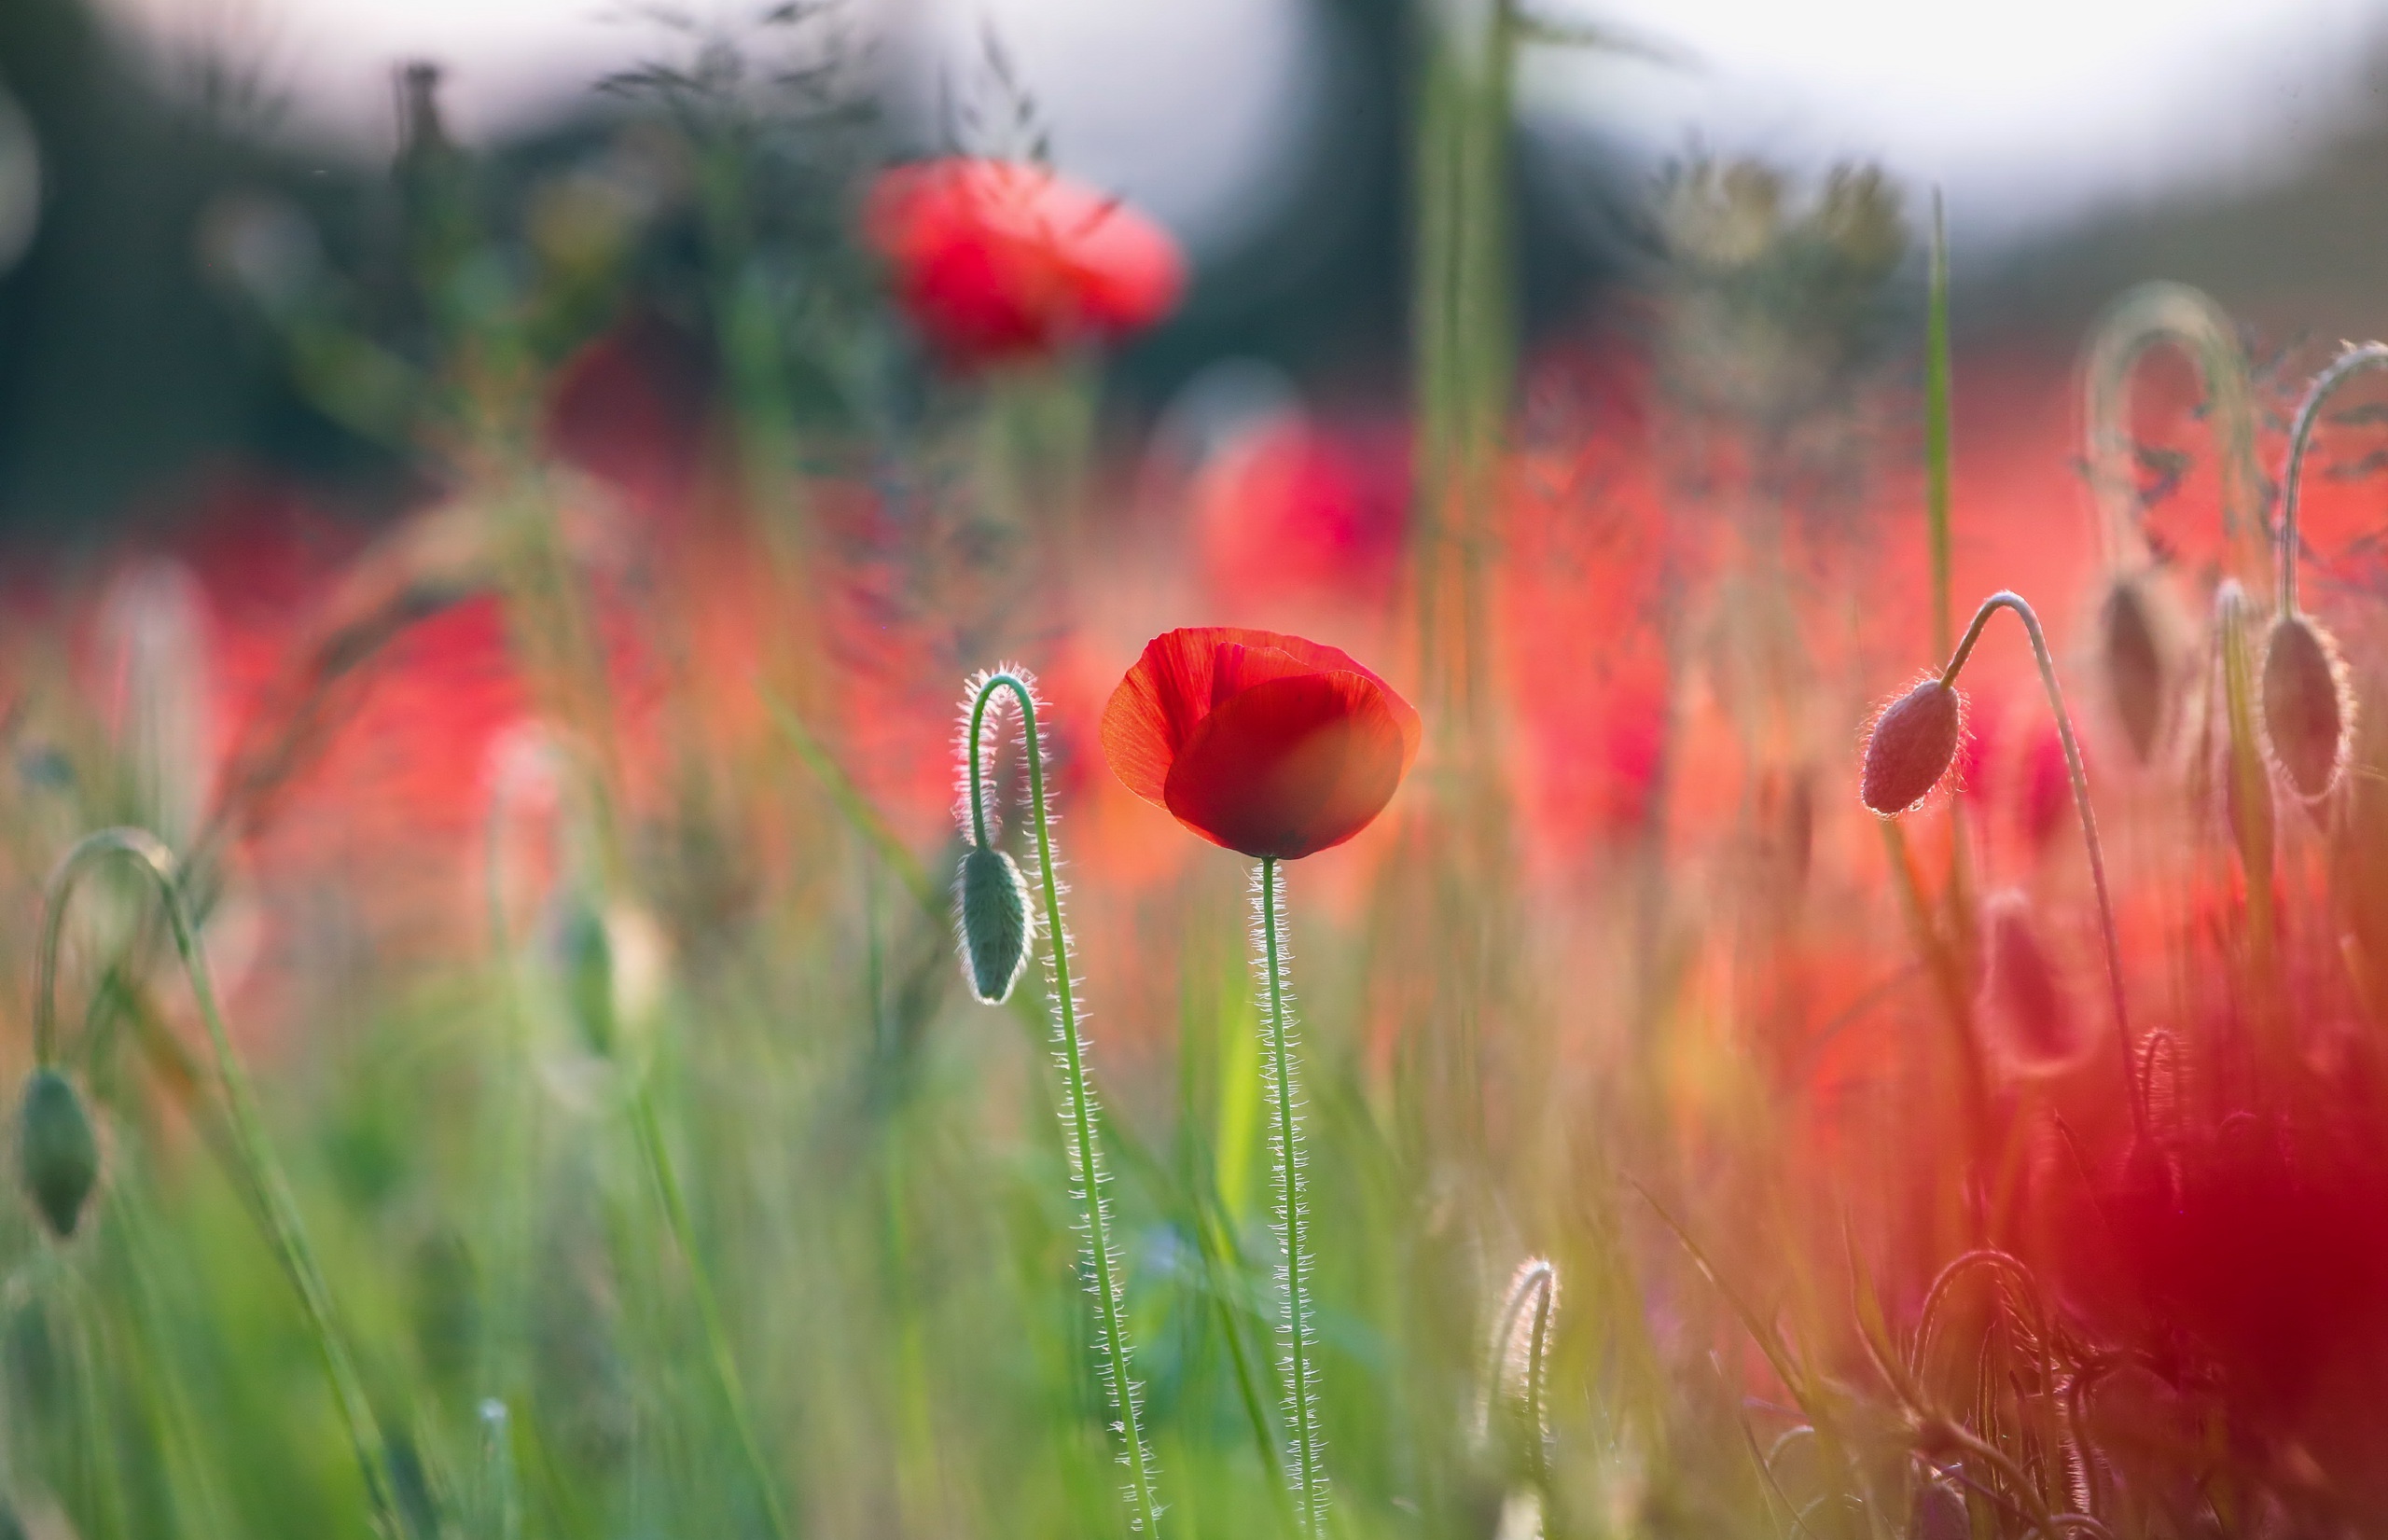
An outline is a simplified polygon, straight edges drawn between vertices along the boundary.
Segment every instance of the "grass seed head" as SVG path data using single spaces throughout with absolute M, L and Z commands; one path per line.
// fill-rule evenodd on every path
M 2101 653 L 2108 700 L 2137 759 L 2144 765 L 2153 760 L 2165 715 L 2167 671 L 2147 601 L 2137 583 L 2126 578 L 2115 581 L 2103 606 Z
M 1946 778 L 1963 735 L 1963 701 L 1957 691 L 1936 676 L 1924 680 L 1884 708 L 1874 721 L 1866 744 L 1860 798 L 1869 810 L 1884 816 L 1897 815 L 1920 803 Z
M 52 1234 L 62 1240 L 72 1236 L 98 1176 L 99 1152 L 92 1126 L 71 1082 L 54 1069 L 38 1069 L 28 1078 L 20 1116 L 19 1148 L 21 1175 L 30 1198 Z
M 976 996 L 987 1004 L 1000 1004 L 1007 998 L 1027 964 L 1031 933 L 1028 889 L 1022 873 L 1006 852 L 975 846 L 964 856 L 958 880 L 961 939 L 965 976 Z
M 2292 790 L 2308 802 L 2318 801 L 2335 786 L 2345 767 L 2352 735 L 2353 700 L 2345 668 L 2328 633 L 2309 616 L 2291 612 L 2276 620 L 2268 637 L 2262 671 L 2261 696 L 2264 734 L 2272 757 Z

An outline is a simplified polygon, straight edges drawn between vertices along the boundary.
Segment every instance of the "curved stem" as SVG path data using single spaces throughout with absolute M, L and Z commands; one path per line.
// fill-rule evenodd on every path
M 1279 863 L 1276 857 L 1261 858 L 1258 900 L 1264 951 L 1275 1133 L 1277 1201 L 1283 1219 L 1285 1257 L 1288 1408 L 1294 1436 L 1292 1469 L 1304 1533 L 1316 1537 L 1323 1531 L 1325 1509 L 1312 1347 L 1309 1261 L 1304 1250 L 1306 1221 L 1302 1146 L 1298 1115 L 1293 1032 L 1285 995 Z
M 2001 590 L 1982 602 L 1940 678 L 1951 687 L 1992 614 L 2002 608 L 2013 611 L 2026 630 L 2043 687 L 2058 728 L 2077 817 L 2083 836 L 2099 914 L 2105 954 L 2112 1010 L 2122 1052 L 2121 1064 L 2131 1092 L 2130 1101 L 2135 1132 L 2145 1132 L 2145 1115 L 2131 1070 L 2134 1059 L 2117 934 L 2101 843 L 2080 751 L 2041 624 L 2029 604 L 2012 590 Z
M 1026 679 L 1007 669 L 989 673 L 974 690 L 967 741 L 974 838 L 982 849 L 988 842 L 981 735 L 988 706 L 999 689 L 1009 689 L 1020 704 L 1052 980 L 1053 1008 L 1069 1102 L 1065 1128 L 1089 1239 L 1093 1289 L 1098 1300 L 1107 1384 L 1126 1448 L 1137 1530 L 1156 1535 L 1160 1509 L 1131 1369 L 1130 1342 L 1124 1317 L 1121 1265 L 1113 1251 L 1101 1185 L 1105 1178 L 1100 1155 L 1094 1104 L 1085 1067 L 1087 1045 L 1080 1035 L 1068 936 L 1062 919 L 1057 867 L 1052 849 L 1042 753 L 1034 692 Z
M 2213 406 L 2210 420 L 2219 457 L 2224 536 L 2232 548 L 2243 545 L 2242 521 L 2253 537 L 2260 536 L 2262 484 L 2256 461 L 2255 418 L 2244 360 L 2230 319 L 2208 295 L 2184 284 L 2159 282 L 2139 285 L 2113 304 L 2095 330 L 2084 366 L 2089 472 L 2101 523 L 2102 543 L 2110 575 L 2144 558 L 2129 421 L 2131 382 L 2140 357 L 2156 343 L 2171 340 L 2195 362 Z
M 2388 365 L 2388 345 L 2374 340 L 2347 350 L 2312 381 L 2293 422 L 2284 478 L 2283 514 L 2278 544 L 2278 613 L 2284 617 L 2297 613 L 2298 517 L 2302 481 L 2303 464 L 2323 403 L 2343 382 L 2367 369 Z
M 224 1025 L 205 959 L 182 898 L 176 858 L 156 837 L 136 828 L 111 828 L 88 836 L 72 848 L 49 881 L 36 969 L 35 1050 L 46 1065 L 56 1052 L 55 1006 L 56 955 L 65 905 L 81 875 L 110 856 L 123 856 L 153 880 L 210 1042 L 238 1158 L 261 1207 L 269 1240 L 301 1301 L 308 1326 L 353 1444 L 376 1526 L 392 1540 L 405 1533 L 382 1463 L 382 1439 L 336 1318 L 331 1296 L 282 1170 L 265 1134 L 248 1081 Z
M 638 1138 L 656 1182 L 668 1226 L 686 1264 L 714 1373 L 727 1405 L 734 1431 L 775 1540 L 786 1540 L 791 1533 L 777 1485 L 771 1475 L 752 1420 L 737 1361 L 707 1269 L 699 1251 L 692 1219 L 662 1132 L 649 1082 L 643 1078 L 633 1099 L 632 1113 Z

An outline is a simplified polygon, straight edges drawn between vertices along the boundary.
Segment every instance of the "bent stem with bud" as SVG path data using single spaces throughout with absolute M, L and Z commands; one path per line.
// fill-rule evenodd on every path
M 987 808 L 991 745 L 985 730 L 991 706 L 1007 690 L 1019 704 L 1047 939 L 1057 1059 L 1065 1081 L 1064 1146 L 1087 1235 L 1090 1289 L 1098 1304 L 1102 1357 L 1099 1372 L 1123 1440 L 1134 1528 L 1146 1535 L 1157 1534 L 1159 1511 L 1154 1467 L 1142 1428 L 1137 1387 L 1131 1377 L 1131 1347 L 1124 1317 L 1124 1267 L 1111 1241 L 1094 1103 L 1084 1063 L 1089 1046 L 1081 1034 L 1068 931 L 1062 922 L 1034 687 L 1024 669 L 1002 668 L 982 675 L 970 686 L 964 764 L 972 849 L 965 856 L 963 877 L 962 942 L 974 990 L 988 1003 L 1000 1003 L 1020 973 L 1034 936 L 1023 916 L 1007 938 L 973 933 L 972 923 L 1009 910 L 1001 894 L 1017 900 L 1020 878 L 1007 856 L 993 848 Z
M 124 857 L 153 881 L 213 1051 L 240 1175 L 257 1209 L 270 1243 L 300 1300 L 307 1326 L 351 1439 L 376 1528 L 389 1540 L 406 1533 L 382 1467 L 383 1441 L 338 1321 L 329 1289 L 284 1173 L 265 1133 L 249 1083 L 224 1024 L 205 958 L 183 899 L 176 858 L 155 836 L 135 828 L 113 828 L 89 835 L 71 849 L 49 881 L 37 955 L 34 1034 L 36 1059 L 44 1069 L 53 1069 L 59 1059 L 55 1002 L 57 962 L 66 905 L 79 878 L 109 857 Z
M 2031 605 L 2012 590 L 2001 590 L 1982 602 L 1944 669 L 1892 705 L 1878 722 L 1867 749 L 1865 777 L 1868 806 L 1889 817 L 1927 793 L 1947 774 L 1958 743 L 1956 681 L 1993 614 L 2003 608 L 2014 612 L 2027 632 L 2043 687 L 2057 726 L 2076 814 L 2083 837 L 2102 929 L 2113 1016 L 2121 1048 L 2135 1131 L 2145 1132 L 2145 1113 L 2136 1080 L 2130 1073 L 2133 1053 L 2118 939 L 2103 853 L 2080 751 L 2043 630 Z M 1886 784 L 1895 798 L 1921 781 L 1914 794 L 1886 806 L 1875 787 Z
M 2344 770 L 2352 737 L 2353 697 L 2334 643 L 2320 623 L 2301 612 L 2298 603 L 2298 515 L 2304 462 L 2324 404 L 2339 387 L 2358 373 L 2388 364 L 2388 344 L 2371 342 L 2348 349 L 2312 382 L 2293 423 L 2284 479 L 2283 511 L 2277 548 L 2277 610 L 2267 640 L 2263 669 L 2263 718 L 2271 754 L 2295 793 L 2309 802 L 2320 801 L 2337 784 Z

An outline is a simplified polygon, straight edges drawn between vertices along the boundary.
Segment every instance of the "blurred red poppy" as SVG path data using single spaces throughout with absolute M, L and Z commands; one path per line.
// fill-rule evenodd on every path
M 1359 832 L 1385 807 L 1414 757 L 1422 733 L 1418 714 L 1381 679 L 1338 649 L 1281 633 L 1235 628 L 1187 628 L 1155 638 L 1115 690 L 1103 715 L 1102 735 L 1106 758 L 1124 784 L 1206 839 L 1253 857 L 1298 858 L 1341 843 Z
M 862 219 L 868 243 L 890 264 L 897 300 L 930 344 L 950 362 L 963 367 L 1043 358 L 1081 340 L 1116 340 L 1153 326 L 1175 308 L 1185 285 L 1185 263 L 1174 241 L 1160 227 L 1124 204 L 1038 166 L 978 158 L 951 158 L 893 168 L 881 175 L 868 196 Z

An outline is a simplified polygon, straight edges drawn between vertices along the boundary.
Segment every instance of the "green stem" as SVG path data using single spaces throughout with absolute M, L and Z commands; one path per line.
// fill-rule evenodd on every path
M 2076 809 L 2084 841 L 2102 927 L 2111 1002 L 2135 1131 L 2145 1132 L 2145 1113 L 2131 1069 L 2134 1054 L 2116 921 L 2085 769 L 2048 644 L 2034 611 L 2019 594 L 2003 590 L 1983 601 L 1941 676 L 1943 684 L 1951 687 L 1992 616 L 2002 607 L 2015 613 L 2027 632 L 2043 687 L 2058 728 Z
M 2388 345 L 2375 341 L 2350 348 L 2312 381 L 2294 420 L 2284 479 L 2283 519 L 2279 534 L 2277 586 L 2279 617 L 2285 617 L 2298 613 L 2297 596 L 2298 520 L 2304 462 L 2320 410 L 2327 397 L 2349 378 L 2367 369 L 2388 366 Z
M 1935 648 L 1944 654 L 1951 647 L 1953 621 L 1951 606 L 1951 483 L 1952 423 L 1948 244 L 1941 194 L 1934 189 L 1932 237 L 1929 259 L 1925 385 L 1926 509 L 1931 567 Z
M 376 1526 L 390 1540 L 406 1533 L 382 1466 L 382 1440 L 337 1319 L 329 1291 L 279 1162 L 267 1140 L 247 1078 L 225 1028 L 205 959 L 182 898 L 175 857 L 157 838 L 136 828 L 112 828 L 87 836 L 69 852 L 49 882 L 36 970 L 35 1033 L 37 1058 L 46 1065 L 56 1061 L 55 990 L 57 952 L 67 901 L 80 875 L 109 856 L 126 856 L 154 881 L 212 1047 L 238 1158 L 262 1208 L 268 1238 L 300 1299 L 307 1324 L 352 1441 Z
M 792 1532 L 748 1409 L 748 1403 L 723 1317 L 698 1247 L 692 1220 L 660 1126 L 649 1083 L 643 1079 L 632 1101 L 632 1117 L 644 1154 L 647 1159 L 673 1240 L 684 1257 L 714 1373 L 729 1410 L 733 1428 L 774 1540 L 787 1540 Z
M 1309 1260 L 1304 1251 L 1305 1219 L 1302 1145 L 1298 1113 L 1295 1050 L 1284 986 L 1285 971 L 1281 935 L 1279 861 L 1273 856 L 1261 858 L 1257 898 L 1265 953 L 1278 1206 L 1285 1233 L 1287 1409 L 1294 1441 L 1292 1468 L 1303 1533 L 1315 1537 L 1323 1532 L 1325 1505 L 1314 1377 Z
M 974 688 L 968 733 L 972 829 L 977 845 L 986 849 L 989 839 L 982 737 L 988 707 L 999 690 L 1009 689 L 1020 704 L 1050 964 L 1056 1034 L 1069 1100 L 1065 1139 L 1089 1238 L 1093 1289 L 1098 1300 L 1106 1372 L 1103 1376 L 1125 1444 L 1137 1531 L 1157 1535 L 1159 1512 L 1152 1464 L 1141 1424 L 1122 1300 L 1122 1269 L 1113 1252 L 1101 1185 L 1105 1179 L 1098 1144 L 1094 1103 L 1085 1067 L 1086 1045 L 1079 1031 L 1069 939 L 1062 923 L 1034 690 L 1024 676 L 1007 670 L 988 673 Z

